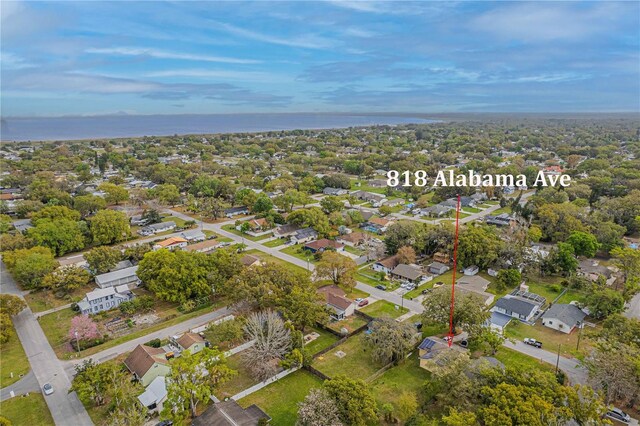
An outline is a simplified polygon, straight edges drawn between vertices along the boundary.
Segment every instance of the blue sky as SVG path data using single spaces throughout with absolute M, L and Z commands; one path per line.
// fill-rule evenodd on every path
M 640 2 L 256 2 L 13 2 L 1 1 L 2 116 L 44 116 L 114 114 L 173 114 L 196 113 L 351 111 L 463 112 L 640 111 Z

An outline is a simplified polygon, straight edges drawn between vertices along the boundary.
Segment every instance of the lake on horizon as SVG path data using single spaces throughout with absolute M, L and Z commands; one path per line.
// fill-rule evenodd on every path
M 291 113 L 293 114 L 221 114 L 199 115 L 192 114 L 184 115 L 122 115 L 79 117 L 15 117 L 1 118 L 0 139 L 5 142 L 16 141 L 42 141 L 87 139 L 174 135 L 275 131 L 279 130 L 344 128 L 358 126 L 381 125 L 392 125 L 412 123 L 431 123 L 439 121 L 422 118 L 392 115 Z

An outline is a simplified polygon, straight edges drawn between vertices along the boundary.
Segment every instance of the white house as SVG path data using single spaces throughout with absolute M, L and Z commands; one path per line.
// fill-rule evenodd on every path
M 198 229 L 194 229 L 190 230 L 186 230 L 179 235 L 190 243 L 192 243 L 206 240 L 206 236 L 202 230 Z
M 103 288 L 92 291 L 86 294 L 85 298 L 77 304 L 82 314 L 88 315 L 112 309 L 118 307 L 122 302 L 131 300 L 134 296 L 129 289 L 127 285 L 119 285 L 121 286 Z
M 463 272 L 465 276 L 473 276 L 479 273 L 479 267 L 475 265 L 473 265 L 465 268 L 464 268 Z
M 138 399 L 143 406 L 147 408 L 151 412 L 161 412 L 163 408 L 163 404 L 167 396 L 167 392 L 165 378 L 164 376 L 156 376 L 151 382 L 143 393 L 137 397 Z
M 542 325 L 567 334 L 571 333 L 574 328 L 584 321 L 586 314 L 581 309 L 574 305 L 568 304 L 554 304 L 542 315 Z
M 175 222 L 171 221 L 163 222 L 148 225 L 144 227 L 138 231 L 139 234 L 145 236 L 153 235 L 155 234 L 172 230 L 176 228 Z
M 510 297 L 509 295 L 499 299 L 491 310 L 492 312 L 496 312 L 524 321 L 529 321 L 535 314 L 538 308 L 538 305 L 515 297 Z

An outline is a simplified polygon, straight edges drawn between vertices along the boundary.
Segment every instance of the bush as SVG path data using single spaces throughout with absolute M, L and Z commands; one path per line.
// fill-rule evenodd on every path
M 155 338 L 146 343 L 146 345 L 155 348 L 160 348 L 162 345 L 162 343 L 160 339 L 159 338 Z
M 222 349 L 229 349 L 244 340 L 243 321 L 236 317 L 235 319 L 222 322 L 218 324 L 212 324 L 206 329 L 205 334 L 208 341 Z
M 141 296 L 131 300 L 123 302 L 118 306 L 121 312 L 126 315 L 132 315 L 136 313 L 146 312 L 152 309 L 154 304 L 154 299 L 150 296 Z

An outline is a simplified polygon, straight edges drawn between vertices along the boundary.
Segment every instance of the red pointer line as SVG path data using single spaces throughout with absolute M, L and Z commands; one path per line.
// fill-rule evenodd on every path
M 450 317 L 448 346 L 451 347 L 452 345 L 454 333 L 453 326 L 454 304 L 455 296 L 455 285 L 457 265 L 458 233 L 459 235 L 459 221 L 460 205 L 461 201 L 459 193 L 457 196 L 456 219 L 455 233 L 454 244 L 454 260 L 453 264 L 452 285 L 451 296 Z

